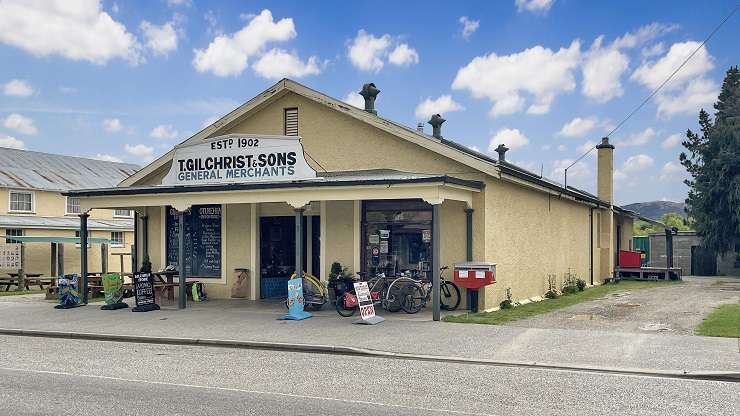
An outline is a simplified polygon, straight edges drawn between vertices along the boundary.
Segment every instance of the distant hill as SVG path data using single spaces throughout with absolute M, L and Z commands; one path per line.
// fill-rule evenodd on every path
M 622 208 L 638 212 L 645 217 L 658 220 L 666 213 L 677 213 L 683 217 L 687 217 L 684 211 L 684 203 L 668 201 L 654 201 L 650 202 L 644 202 L 625 205 Z

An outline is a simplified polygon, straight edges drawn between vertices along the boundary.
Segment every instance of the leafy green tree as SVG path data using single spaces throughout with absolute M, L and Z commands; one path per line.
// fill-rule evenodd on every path
M 674 227 L 680 231 L 692 230 L 690 223 L 680 215 L 676 213 L 666 213 L 661 217 L 660 222 L 672 228 Z M 663 233 L 665 229 L 643 221 L 634 221 L 633 228 L 634 235 L 643 236 L 653 233 Z
M 687 200 L 687 212 L 692 219 L 696 230 L 703 238 L 703 243 L 707 248 L 722 254 L 737 250 L 740 246 L 740 71 L 736 65 L 727 71 L 718 100 L 714 106 L 716 110 L 713 121 L 707 112 L 702 109 L 699 114 L 700 132 L 687 131 L 683 145 L 687 151 L 680 154 L 680 161 L 692 178 L 684 181 L 690 188 Z

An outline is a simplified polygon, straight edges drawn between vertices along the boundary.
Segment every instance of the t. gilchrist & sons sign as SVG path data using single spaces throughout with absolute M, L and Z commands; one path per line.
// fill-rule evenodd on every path
M 316 173 L 306 162 L 300 138 L 295 136 L 278 136 L 233 134 L 208 139 L 203 142 L 176 148 L 171 167 L 162 183 L 166 185 L 191 185 L 237 183 L 260 181 L 271 181 L 311 179 L 316 177 Z

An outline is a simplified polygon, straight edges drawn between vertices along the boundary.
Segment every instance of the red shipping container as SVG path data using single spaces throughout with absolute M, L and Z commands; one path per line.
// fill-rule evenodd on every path
M 641 268 L 641 253 L 639 252 L 620 250 L 619 253 L 619 267 L 626 268 Z

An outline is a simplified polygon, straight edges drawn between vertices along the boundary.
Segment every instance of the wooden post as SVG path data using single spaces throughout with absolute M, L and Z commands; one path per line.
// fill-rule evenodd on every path
M 90 214 L 84 213 L 80 215 L 80 251 L 81 271 L 80 269 L 81 279 L 82 303 L 87 305 L 88 301 L 88 250 L 87 221 Z
M 441 316 L 440 272 L 441 251 L 440 230 L 440 211 L 441 204 L 433 204 L 432 232 L 432 287 L 433 309 L 433 321 L 439 321 Z
M 51 255 L 50 264 L 50 276 L 58 276 L 58 266 L 57 249 L 58 243 L 54 242 L 50 243 L 50 251 Z
M 294 208 L 295 218 L 295 232 L 296 236 L 295 241 L 295 272 L 296 278 L 301 278 L 302 276 L 303 241 L 302 235 L 303 225 L 303 216 L 304 208 Z
M 182 309 L 186 308 L 186 276 L 185 255 L 184 232 L 185 211 L 178 211 L 178 263 L 179 285 L 179 291 L 178 308 Z
M 17 286 L 16 291 L 21 291 L 25 290 L 26 286 L 26 281 L 25 270 L 26 266 L 25 251 L 25 243 L 21 242 L 20 245 L 20 255 L 21 261 L 20 268 L 18 271 Z
M 101 244 L 101 270 L 102 274 L 106 274 L 108 271 L 108 245 L 106 244 Z
M 62 243 L 57 243 L 57 277 L 63 278 L 64 276 L 64 244 Z

